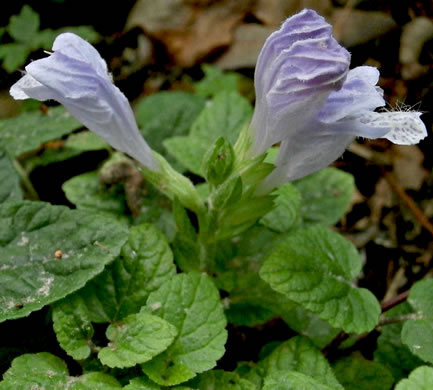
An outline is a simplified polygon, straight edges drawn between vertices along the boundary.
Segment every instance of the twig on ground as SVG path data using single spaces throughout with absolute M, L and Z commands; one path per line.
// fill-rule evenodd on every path
M 386 301 L 381 304 L 382 312 L 382 313 L 387 311 L 394 307 L 400 303 L 406 300 L 408 296 L 409 292 L 409 290 L 408 290 Z
M 425 215 L 423 211 L 419 207 L 416 203 L 405 191 L 400 185 L 391 173 L 384 171 L 386 170 L 382 168 L 384 177 L 399 197 L 401 199 L 402 199 L 408 208 L 412 213 L 418 222 L 433 236 L 433 225 Z

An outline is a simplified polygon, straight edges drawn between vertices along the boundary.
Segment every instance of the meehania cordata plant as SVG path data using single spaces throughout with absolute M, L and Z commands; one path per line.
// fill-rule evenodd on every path
M 375 112 L 385 104 L 382 91 L 377 85 L 379 73 L 374 67 L 363 66 L 350 70 L 350 55 L 332 36 L 331 26 L 313 10 L 305 10 L 287 19 L 267 40 L 259 56 L 255 74 L 256 106 L 250 123 L 250 106 L 236 93 L 234 100 L 247 106 L 246 115 L 235 116 L 237 107 L 229 107 L 236 118 L 232 121 L 221 117 L 221 123 L 241 122 L 236 130 L 237 141 L 226 139 L 224 129 L 218 134 L 206 134 L 206 142 L 191 138 L 202 136 L 207 127 L 219 131 L 212 121 L 220 120 L 215 113 L 231 115 L 215 106 L 234 96 L 228 93 L 218 94 L 200 113 L 185 144 L 186 154 L 193 148 L 212 140 L 210 147 L 192 171 L 206 179 L 199 187 L 177 171 L 143 139 L 127 99 L 113 83 L 104 61 L 90 44 L 72 33 L 58 35 L 49 57 L 32 62 L 26 68 L 26 74 L 9 90 L 14 99 L 56 100 L 89 129 L 102 137 L 113 147 L 135 159 L 142 175 L 172 201 L 172 216 L 177 227 L 169 246 L 167 238 L 151 224 L 129 227 L 129 235 L 120 257 L 81 290 L 55 304 L 53 308 L 54 329 L 61 347 L 76 360 L 100 359 L 82 367 L 106 366 L 121 369 L 139 364 L 145 376 L 132 378 L 130 384 L 153 388 L 177 385 L 197 376 L 196 381 L 184 384 L 190 388 L 209 386 L 224 388 L 228 383 L 239 382 L 242 388 L 273 388 L 280 384 L 291 384 L 295 387 L 342 389 L 320 349 L 328 344 L 339 330 L 356 333 L 369 332 L 377 326 L 381 307 L 371 292 L 355 286 L 353 280 L 361 273 L 362 262 L 354 246 L 338 234 L 302 215 L 304 202 L 308 205 L 308 190 L 302 191 L 302 181 L 338 158 L 356 137 L 385 138 L 397 144 L 415 144 L 427 135 L 419 112 Z M 249 372 L 241 380 L 236 373 L 209 372 L 224 352 L 226 316 L 233 324 L 253 326 L 281 316 L 293 330 L 311 337 L 297 336 L 283 343 L 256 365 L 248 365 Z M 104 347 L 94 347 L 92 322 L 109 323 L 106 334 L 110 342 Z M 54 267 L 68 262 L 61 250 L 53 264 L 45 255 L 42 263 Z M 296 318 L 314 318 L 315 325 L 304 333 Z M 275 164 L 267 163 L 267 151 L 276 144 L 280 144 Z M 8 385 L 20 380 L 17 369 L 4 376 Z M 38 356 L 43 367 L 61 364 L 46 356 Z M 68 274 L 63 270 L 44 279 L 56 284 L 58 275 Z M 216 285 L 225 292 L 224 313 Z M 28 244 L 27 236 L 19 236 L 18 246 Z M 62 370 L 59 381 L 71 381 Z M 73 290 L 69 291 L 46 302 L 55 302 Z M 50 297 L 50 286 L 39 290 Z M 309 363 L 293 366 L 292 360 Z M 26 253 L 37 249 L 35 244 Z

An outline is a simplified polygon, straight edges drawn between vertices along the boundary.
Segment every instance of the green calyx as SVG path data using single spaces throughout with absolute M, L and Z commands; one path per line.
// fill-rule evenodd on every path
M 154 151 L 154 156 L 159 164 L 160 170 L 158 171 L 153 171 L 143 167 L 140 169 L 144 177 L 169 198 L 172 199 L 177 198 L 183 206 L 199 214 L 203 213 L 204 205 L 202 200 L 193 184 L 189 179 L 172 168 L 165 158 Z

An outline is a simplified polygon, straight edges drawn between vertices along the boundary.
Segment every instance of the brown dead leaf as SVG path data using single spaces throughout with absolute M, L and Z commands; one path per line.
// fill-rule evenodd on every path
M 403 78 L 407 80 L 415 79 L 420 77 L 428 72 L 431 66 L 426 65 L 421 65 L 419 62 L 420 55 L 425 44 L 429 41 L 433 39 L 433 21 L 426 17 L 417 17 L 405 25 L 402 32 L 400 43 L 399 59 L 402 65 L 401 73 Z
M 393 195 L 393 191 L 386 179 L 382 177 L 380 178 L 375 187 L 375 191 L 373 195 L 369 200 L 369 203 L 371 211 L 371 219 L 376 225 L 380 222 L 382 215 L 382 209 L 385 207 L 391 208 L 395 203 Z
M 117 69 L 118 73 L 116 76 L 116 80 L 122 80 L 126 79 L 130 76 L 144 67 L 153 63 L 154 61 L 154 51 L 153 44 L 148 37 L 140 33 L 139 32 L 136 41 L 136 48 L 128 47 L 124 48 L 121 56 L 113 58 L 110 63 L 110 69 Z
M 142 27 L 147 32 L 152 35 L 155 35 L 164 30 L 181 30 L 192 19 L 192 9 L 186 5 L 184 0 L 162 0 L 156 1 L 138 0 L 135 4 L 128 16 L 125 29 L 129 30 L 136 26 Z
M 234 41 L 228 50 L 217 60 L 215 64 L 220 67 L 226 69 L 230 69 L 250 67 L 254 67 L 256 63 L 259 53 L 266 39 L 276 28 L 270 27 L 265 27 L 265 26 L 253 23 L 242 24 L 237 27 L 234 34 Z
M 392 145 L 390 150 L 393 167 L 393 173 L 400 186 L 407 189 L 419 190 L 428 175 L 428 171 L 423 167 L 424 155 L 417 146 L 406 146 Z
M 12 117 L 17 114 L 19 108 L 22 104 L 22 101 L 19 101 L 12 99 L 8 91 L 7 90 L 4 90 L 0 91 L 0 119 L 5 119 L 11 117 Z
M 356 188 L 355 189 L 353 193 L 349 206 L 347 208 L 345 217 L 343 219 L 343 225 L 345 225 L 346 224 L 345 219 L 350 212 L 353 211 L 354 206 L 362 203 L 366 202 L 366 199 L 364 195 Z
M 305 8 L 315 9 L 321 16 L 330 16 L 332 9 L 332 5 L 330 0 L 258 0 L 253 10 L 253 13 L 257 19 L 270 26 L 279 26 L 282 21 L 289 16 Z
M 131 11 L 126 25 L 128 29 L 136 26 L 140 27 L 155 39 L 161 41 L 166 47 L 169 54 L 177 65 L 187 67 L 193 65 L 217 49 L 227 46 L 232 42 L 234 29 L 242 20 L 252 7 L 254 0 L 236 0 L 202 1 L 193 2 L 186 0 L 163 0 L 156 2 L 151 2 L 147 0 L 139 0 Z
M 396 22 L 388 15 L 382 12 L 347 9 L 336 9 L 332 16 L 331 21 L 334 26 L 334 35 L 341 44 L 346 47 L 351 47 L 368 42 L 385 34 L 397 27 Z

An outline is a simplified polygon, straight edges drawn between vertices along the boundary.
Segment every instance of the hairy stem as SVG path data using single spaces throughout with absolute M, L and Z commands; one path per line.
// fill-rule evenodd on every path
M 415 320 L 423 318 L 417 313 L 410 313 L 403 315 L 399 316 L 390 318 L 386 318 L 386 317 L 381 318 L 376 328 L 378 328 L 386 325 L 404 322 L 408 320 Z

